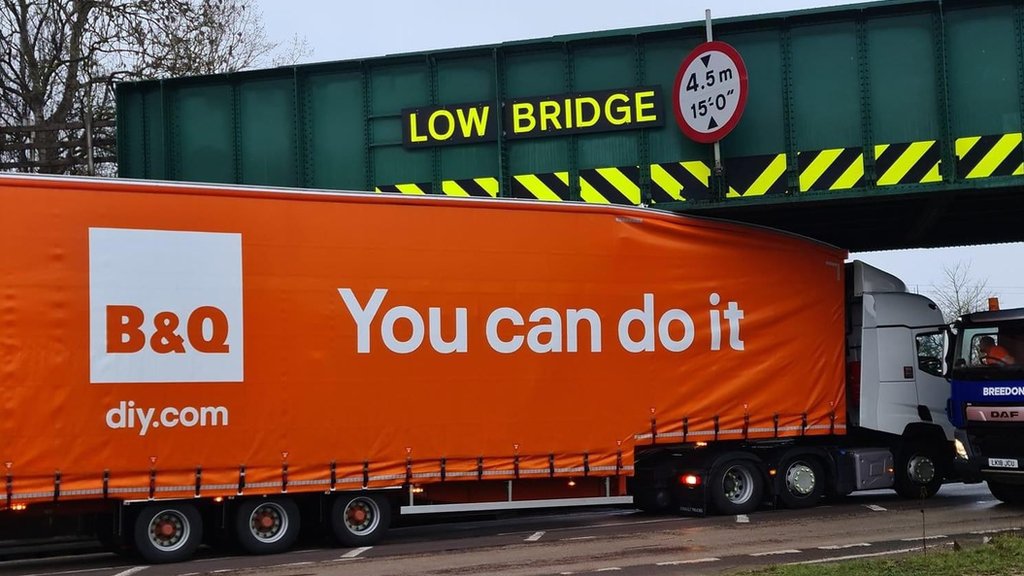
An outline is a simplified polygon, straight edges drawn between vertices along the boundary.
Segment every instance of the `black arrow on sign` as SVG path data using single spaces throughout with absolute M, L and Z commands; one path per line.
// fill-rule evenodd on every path
M 708 130 L 710 130 L 718 127 L 719 126 L 717 122 L 715 121 L 714 117 L 711 117 L 709 123 Z
M 701 60 L 705 66 L 706 67 L 708 67 L 710 60 L 710 54 L 704 56 L 703 57 L 702 55 Z

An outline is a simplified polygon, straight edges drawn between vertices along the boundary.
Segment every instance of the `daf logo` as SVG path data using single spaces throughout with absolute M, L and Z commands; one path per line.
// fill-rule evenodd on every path
M 966 414 L 967 420 L 981 422 L 1024 422 L 1024 406 L 970 406 L 966 408 Z

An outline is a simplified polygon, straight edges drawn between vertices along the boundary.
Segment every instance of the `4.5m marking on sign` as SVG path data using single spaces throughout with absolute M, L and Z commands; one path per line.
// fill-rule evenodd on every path
M 696 142 L 709 143 L 720 140 L 737 125 L 745 106 L 747 91 L 747 73 L 741 57 L 732 47 L 725 43 L 716 41 L 702 44 L 689 54 L 681 66 L 675 82 L 675 110 L 677 121 L 683 132 Z

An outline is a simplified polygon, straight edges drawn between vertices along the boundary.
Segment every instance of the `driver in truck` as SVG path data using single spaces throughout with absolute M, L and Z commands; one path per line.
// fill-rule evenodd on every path
M 989 336 L 982 336 L 979 340 L 979 357 L 981 365 L 990 366 L 1007 366 L 1015 363 L 1014 357 L 1003 347 L 995 343 L 994 337 Z

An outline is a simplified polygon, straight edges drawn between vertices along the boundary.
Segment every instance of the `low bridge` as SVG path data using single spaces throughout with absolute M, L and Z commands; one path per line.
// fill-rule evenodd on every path
M 712 146 L 687 139 L 674 119 L 675 79 L 683 58 L 706 38 L 704 22 L 592 33 L 520 42 L 200 77 L 122 84 L 118 87 L 118 143 L 121 176 L 457 196 L 494 196 L 632 204 L 763 224 L 800 233 L 856 251 L 1024 241 L 1024 150 L 1021 145 L 1024 104 L 1024 0 L 899 0 L 715 21 L 714 37 L 738 49 L 749 75 L 749 96 L 739 124 L 721 141 L 722 167 L 716 170 Z

